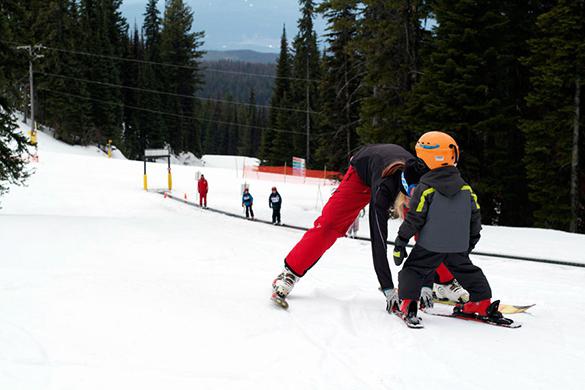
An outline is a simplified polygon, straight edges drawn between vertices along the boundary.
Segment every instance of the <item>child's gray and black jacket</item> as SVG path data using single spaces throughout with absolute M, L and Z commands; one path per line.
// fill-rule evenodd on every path
M 470 186 L 462 179 L 459 171 L 455 166 L 450 166 L 433 170 L 422 176 L 410 201 L 410 209 L 398 232 L 398 238 L 406 242 L 419 231 L 417 244 L 428 251 L 438 253 L 457 253 L 470 252 L 480 239 L 481 221 L 480 207 L 477 201 L 477 197 Z

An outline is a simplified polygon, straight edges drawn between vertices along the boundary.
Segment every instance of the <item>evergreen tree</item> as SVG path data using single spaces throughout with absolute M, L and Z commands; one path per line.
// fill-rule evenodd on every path
M 363 69 L 363 58 L 357 49 L 358 17 L 358 0 L 328 0 L 320 4 L 319 10 L 328 21 L 327 38 L 327 49 L 324 55 L 321 86 L 322 112 L 320 126 L 324 135 L 319 138 L 319 145 L 315 158 L 331 170 L 347 167 L 352 152 L 359 144 L 356 130 L 359 124 L 360 93 Z
M 124 110 L 124 132 L 123 136 L 126 156 L 133 159 L 139 159 L 143 154 L 143 139 L 141 126 L 142 122 L 141 117 L 146 112 L 135 109 L 142 106 L 142 92 L 135 88 L 143 88 L 141 82 L 143 73 L 141 64 L 136 62 L 129 62 L 122 68 L 121 73 L 123 83 L 127 88 L 123 88 Z M 127 49 L 125 55 L 126 58 L 140 60 L 144 60 L 144 52 L 143 43 L 139 34 L 137 26 L 135 25 L 133 33 L 127 40 Z
M 291 106 L 303 111 L 319 111 L 320 107 L 319 98 L 320 56 L 317 44 L 317 36 L 314 30 L 313 20 L 315 16 L 314 0 L 299 0 L 301 15 L 298 21 L 298 32 L 293 41 L 293 49 L 294 53 L 292 74 L 294 78 L 291 88 L 290 100 Z M 297 113 L 288 113 L 288 119 L 282 122 L 288 123 L 287 130 L 300 132 L 303 128 L 305 132 L 309 131 L 309 142 L 313 139 L 315 135 L 319 133 L 318 118 L 313 114 L 299 112 Z M 309 145 L 307 150 L 307 135 L 295 134 L 292 137 L 293 154 L 300 157 L 305 156 L 307 166 L 312 164 L 311 150 L 315 147 L 312 141 Z M 289 157 L 291 153 L 289 145 Z
M 85 78 L 91 80 L 106 84 L 120 85 L 121 81 L 120 74 L 120 63 L 111 58 L 122 55 L 124 38 L 127 34 L 127 26 L 118 9 L 122 0 L 80 0 L 80 22 L 84 36 L 84 51 L 97 54 L 104 57 L 87 56 L 84 62 Z M 93 84 L 89 89 L 92 109 L 91 110 L 90 121 L 95 133 L 94 139 L 100 143 L 104 143 L 111 138 L 115 144 L 121 144 L 122 134 L 123 101 L 120 88 L 101 84 Z
M 161 57 L 163 62 L 172 63 L 176 67 L 168 67 L 165 71 L 164 81 L 168 91 L 180 95 L 194 96 L 202 80 L 199 68 L 199 61 L 204 52 L 198 50 L 202 44 L 204 32 L 191 32 L 193 21 L 193 13 L 190 8 L 184 4 L 183 0 L 169 0 L 166 5 L 161 34 Z M 167 121 L 167 127 L 169 134 L 169 143 L 174 152 L 189 151 L 201 156 L 200 133 L 200 124 L 191 118 L 197 113 L 196 101 L 191 98 L 166 96 L 165 101 L 165 111 L 173 113 L 179 116 Z
M 10 25 L 10 18 L 15 16 L 18 6 L 10 1 L 0 3 L 0 51 L 0 93 L 0 196 L 8 190 L 7 184 L 23 184 L 29 173 L 26 169 L 26 155 L 28 151 L 29 144 L 25 137 L 17 130 L 16 121 L 14 115 L 18 94 L 16 87 L 16 70 L 22 64 L 18 60 L 18 55 L 8 43 L 14 38 Z
M 89 106 L 88 101 L 83 99 L 87 96 L 86 84 L 78 79 L 83 78 L 82 63 L 76 56 L 65 55 L 60 50 L 42 50 L 43 57 L 35 62 L 35 84 L 37 92 L 36 97 L 36 119 L 53 128 L 57 137 L 69 143 L 80 144 L 90 143 L 91 135 L 85 132 Z M 49 0 L 38 5 L 36 12 L 37 17 L 32 26 L 33 40 L 51 48 L 58 47 L 67 50 L 79 50 L 81 42 L 80 38 L 81 32 L 78 22 L 77 4 L 72 0 Z M 82 98 L 73 97 L 69 94 L 78 95 Z
M 247 156 L 253 156 L 252 146 L 253 138 L 255 138 L 257 114 L 256 103 L 255 91 L 251 88 L 247 107 L 243 110 L 243 123 L 247 126 L 242 128 L 242 131 L 239 137 L 238 151 L 238 155 Z
M 146 61 L 153 62 L 161 62 L 161 20 L 157 6 L 158 0 L 149 0 L 147 6 L 144 16 L 144 22 L 142 27 L 144 46 L 144 56 Z M 139 121 L 140 125 L 142 142 L 144 148 L 161 148 L 169 143 L 169 139 L 165 119 L 161 114 L 154 112 L 143 111 Z M 140 68 L 140 78 L 139 83 L 143 89 L 159 91 L 165 90 L 163 82 L 164 78 L 165 67 L 148 64 L 142 64 Z M 140 96 L 140 102 L 142 107 L 152 111 L 163 111 L 163 98 L 161 94 L 144 92 Z
M 503 0 L 496 0 L 481 2 L 439 0 L 433 3 L 433 12 L 437 23 L 429 60 L 424 68 L 421 82 L 416 85 L 409 109 L 414 136 L 433 128 L 453 133 L 461 149 L 461 170 L 482 200 L 482 218 L 485 223 L 524 225 L 528 223 L 525 173 L 522 161 L 522 135 L 518 125 L 523 106 L 522 97 L 526 87 L 526 75 L 518 60 L 525 50 L 525 44 L 531 21 L 531 14 L 528 1 L 510 3 Z
M 420 49 L 426 33 L 421 26 L 421 21 L 428 13 L 423 0 L 367 0 L 360 29 L 360 41 L 359 45 L 365 59 L 365 75 L 363 84 L 366 89 L 366 97 L 361 107 L 361 124 L 358 131 L 363 143 L 391 142 L 406 145 L 410 145 L 415 138 L 410 134 L 405 118 L 406 103 L 419 76 L 421 63 Z
M 531 52 L 526 62 L 530 67 L 532 88 L 527 97 L 530 112 L 522 127 L 526 137 L 526 154 L 525 159 L 530 190 L 530 200 L 535 204 L 534 219 L 537 226 L 584 232 L 582 203 L 585 199 L 581 186 L 584 180 L 583 169 L 579 169 L 579 161 L 583 144 L 583 103 L 581 93 L 585 78 L 585 1 L 575 1 L 559 0 L 551 9 L 539 16 L 537 21 L 538 33 L 536 37 L 529 41 Z
M 286 111 L 277 109 L 285 106 L 286 97 L 291 93 L 290 79 L 291 75 L 291 62 L 285 26 L 282 31 L 281 39 L 280 52 L 277 65 L 275 84 L 270 104 L 271 108 L 270 112 L 269 129 L 279 129 L 279 124 L 283 122 L 283 116 L 287 115 Z M 273 131 L 265 128 L 262 132 L 262 137 L 260 149 L 260 159 L 269 165 L 283 163 L 290 157 L 290 153 L 282 152 L 278 145 L 287 143 L 284 133 Z M 282 143 L 279 139 L 283 138 Z

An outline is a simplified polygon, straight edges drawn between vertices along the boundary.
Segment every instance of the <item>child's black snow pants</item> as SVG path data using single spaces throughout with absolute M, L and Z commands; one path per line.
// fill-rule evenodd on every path
M 408 299 L 417 300 L 420 296 L 420 291 L 428 277 L 434 272 L 442 261 L 448 269 L 462 286 L 470 293 L 470 301 L 480 301 L 492 297 L 491 289 L 485 276 L 480 268 L 472 264 L 467 253 L 440 253 L 430 252 L 416 244 L 398 275 L 399 283 L 399 297 L 402 299 Z
M 281 221 L 280 208 L 273 207 L 272 219 L 272 223 L 280 223 Z

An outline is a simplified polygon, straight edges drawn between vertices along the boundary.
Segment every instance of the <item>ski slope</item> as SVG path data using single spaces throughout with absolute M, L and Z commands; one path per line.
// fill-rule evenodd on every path
M 106 158 L 91 148 L 85 150 L 64 145 L 41 133 L 39 137 L 39 161 L 27 187 L 13 187 L 0 203 L 0 389 L 121 389 L 410 389 L 414 388 L 529 389 L 582 389 L 585 354 L 585 312 L 578 307 L 585 293 L 585 269 L 473 256 L 490 281 L 495 297 L 509 303 L 537 305 L 527 314 L 513 316 L 524 327 L 514 330 L 424 315 L 425 330 L 413 330 L 385 312 L 385 300 L 378 291 L 368 242 L 340 239 L 295 288 L 287 312 L 273 306 L 269 299 L 271 282 L 282 266 L 283 259 L 303 232 L 223 216 L 187 206 L 142 190 L 142 162 Z M 309 226 L 330 194 L 331 187 L 252 180 L 234 168 L 173 166 L 174 194 L 194 199 L 196 170 L 204 173 L 210 182 L 209 206 L 241 213 L 240 185 L 249 182 L 257 217 L 269 219 L 268 194 L 275 184 L 283 196 L 283 222 Z M 583 261 L 584 236 L 548 230 L 486 227 L 480 250 Z M 155 188 L 166 185 L 166 165 L 149 164 L 149 184 Z M 367 234 L 367 221 L 362 221 L 361 234 Z

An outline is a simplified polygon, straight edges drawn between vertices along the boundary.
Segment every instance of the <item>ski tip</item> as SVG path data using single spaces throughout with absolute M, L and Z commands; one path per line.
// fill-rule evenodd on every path
M 286 310 L 287 309 L 289 308 L 289 305 L 287 301 L 281 298 L 277 297 L 272 297 L 271 300 L 278 306 Z

